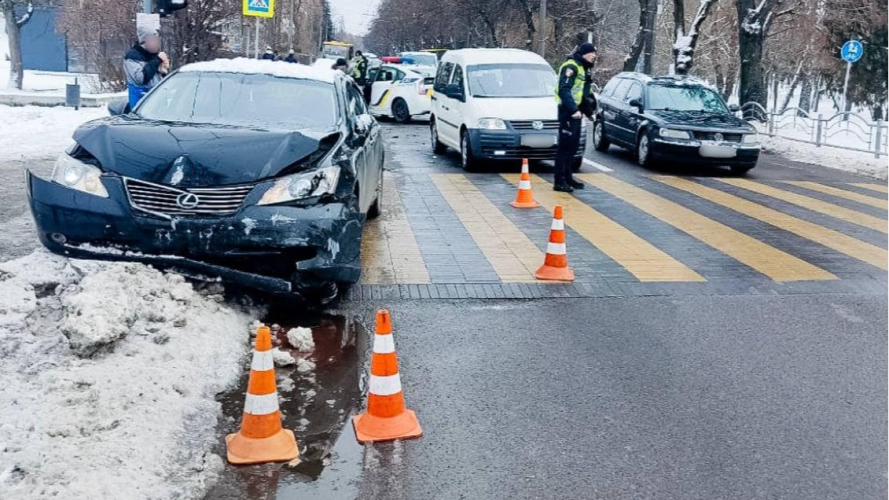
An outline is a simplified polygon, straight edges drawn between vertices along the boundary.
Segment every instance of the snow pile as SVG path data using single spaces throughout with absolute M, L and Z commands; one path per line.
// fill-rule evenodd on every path
M 279 367 L 283 367 L 290 366 L 297 364 L 297 362 L 289 352 L 280 350 L 279 348 L 275 347 L 272 352 L 274 364 Z
M 179 275 L 165 274 L 145 265 L 71 260 L 39 250 L 21 259 L 0 263 L 0 429 L 0 498 L 176 499 L 201 497 L 224 465 L 222 459 L 210 452 L 216 442 L 215 428 L 221 412 L 215 395 L 237 383 L 248 346 L 248 326 L 255 311 L 236 310 L 198 292 Z
M 56 107 L 51 108 L 34 106 L 14 107 L 0 105 L 0 162 L 11 164 L 20 161 L 22 167 L 32 167 L 29 163 L 40 158 L 53 159 L 63 152 L 70 145 L 74 143 L 72 136 L 74 130 L 86 121 L 108 116 L 108 111 L 103 108 L 82 108 L 76 111 L 72 108 Z
M 329 83 L 333 83 L 337 73 L 330 68 L 316 67 L 300 64 L 287 63 L 282 61 L 260 60 L 245 58 L 236 58 L 232 59 L 218 59 L 211 61 L 197 62 L 181 67 L 180 72 L 211 72 L 257 74 L 265 74 L 277 77 L 315 80 Z
M 311 352 L 315 346 L 311 328 L 296 327 L 288 331 L 286 335 L 289 344 L 300 352 Z

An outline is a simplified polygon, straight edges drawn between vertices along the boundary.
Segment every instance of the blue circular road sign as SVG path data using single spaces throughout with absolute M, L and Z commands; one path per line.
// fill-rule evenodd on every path
M 850 40 L 844 44 L 841 50 L 841 55 L 844 60 L 850 63 L 853 63 L 857 61 L 862 57 L 864 52 L 863 46 L 858 40 Z

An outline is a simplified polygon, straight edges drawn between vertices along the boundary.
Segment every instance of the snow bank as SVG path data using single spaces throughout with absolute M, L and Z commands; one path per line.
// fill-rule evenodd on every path
M 776 153 L 791 160 L 818 165 L 868 176 L 881 180 L 887 180 L 887 170 L 889 170 L 889 158 L 883 154 L 878 160 L 873 153 L 866 153 L 825 146 L 817 147 L 813 144 L 806 143 L 778 137 L 770 137 L 764 132 L 762 127 L 758 127 L 760 131 L 759 137 L 764 153 Z
M 248 347 L 248 327 L 257 311 L 247 311 L 218 302 L 216 295 L 204 296 L 179 276 L 160 272 L 142 264 L 68 260 L 40 250 L 20 259 L 0 264 L 0 451 L 0 498 L 176 499 L 201 498 L 224 464 L 211 450 L 216 443 L 215 429 L 221 409 L 214 396 L 237 382 Z
M 266 74 L 278 77 L 316 80 L 328 83 L 333 83 L 337 73 L 329 67 L 317 67 L 280 61 L 260 60 L 245 58 L 235 58 L 233 59 L 219 59 L 189 64 L 182 67 L 179 71 L 188 72 L 194 71 L 257 74 Z
M 76 111 L 72 108 L 56 107 L 51 108 L 33 106 L 15 107 L 0 105 L 0 162 L 11 162 L 22 161 L 22 167 L 31 167 L 22 160 L 26 159 L 30 162 L 40 157 L 53 159 L 64 151 L 67 146 L 74 143 L 72 136 L 74 130 L 84 122 L 108 116 L 108 111 L 103 108 L 82 108 Z

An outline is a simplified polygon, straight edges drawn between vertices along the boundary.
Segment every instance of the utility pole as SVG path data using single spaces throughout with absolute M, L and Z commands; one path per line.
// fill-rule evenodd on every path
M 546 49 L 547 27 L 546 16 L 547 0 L 540 0 L 539 19 L 541 25 L 539 31 L 541 33 L 540 50 L 540 54 L 545 60 L 546 54 Z

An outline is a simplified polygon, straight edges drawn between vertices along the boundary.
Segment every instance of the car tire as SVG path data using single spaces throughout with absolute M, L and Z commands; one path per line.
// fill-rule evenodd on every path
M 433 153 L 439 155 L 445 153 L 447 147 L 442 143 L 440 142 L 437 131 L 436 122 L 434 118 L 430 122 L 430 139 L 432 146 Z
M 637 164 L 642 167 L 649 167 L 653 165 L 653 161 L 651 151 L 651 144 L 647 132 L 643 130 L 638 138 L 635 153 Z
M 404 100 L 399 98 L 395 100 L 392 104 L 392 114 L 395 121 L 402 124 L 407 123 L 411 121 L 411 117 L 409 109 L 407 104 Z
M 383 191 L 383 175 L 384 173 L 381 169 L 380 173 L 379 180 L 377 188 L 377 192 L 375 200 L 369 209 L 367 215 L 368 219 L 376 219 L 382 215 Z
M 471 142 L 468 131 L 464 131 L 461 135 L 461 164 L 464 171 L 471 172 L 477 168 L 477 161 L 473 155 Z
M 610 143 L 605 136 L 604 131 L 604 125 L 601 120 L 597 120 L 594 124 L 593 129 L 593 144 L 596 151 L 602 152 L 606 152 L 610 147 Z

